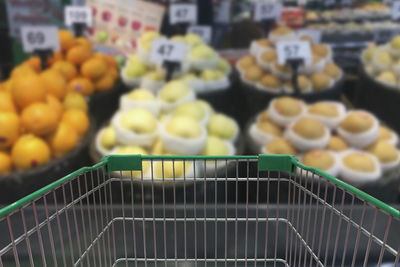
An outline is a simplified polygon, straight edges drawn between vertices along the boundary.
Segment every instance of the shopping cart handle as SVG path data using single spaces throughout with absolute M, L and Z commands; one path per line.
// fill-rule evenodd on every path
M 295 162 L 297 162 L 297 158 L 295 156 L 289 155 L 284 155 L 260 154 L 259 156 L 258 165 L 258 169 L 261 171 L 284 171 L 292 173 L 294 172 L 296 167 Z

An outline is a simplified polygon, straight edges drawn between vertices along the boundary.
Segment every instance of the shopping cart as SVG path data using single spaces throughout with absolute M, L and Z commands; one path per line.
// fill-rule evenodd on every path
M 218 157 L 133 156 L 108 156 L 92 167 L 83 168 L 0 210 L 0 266 L 201 266 L 398 266 L 400 254 L 400 212 L 349 185 L 316 169 L 304 166 L 293 157 L 265 155 L 254 156 Z M 166 199 L 167 194 L 173 192 L 171 203 Z M 243 190 L 245 197 L 242 204 L 239 196 Z M 152 197 L 146 197 L 146 189 Z M 179 196 L 183 196 L 183 201 L 178 201 Z

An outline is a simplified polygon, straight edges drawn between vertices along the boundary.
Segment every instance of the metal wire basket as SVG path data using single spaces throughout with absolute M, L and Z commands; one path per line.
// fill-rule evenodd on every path
M 217 266 L 384 266 L 397 266 L 400 258 L 400 212 L 360 191 L 316 169 L 302 165 L 294 157 L 265 155 L 254 156 L 217 157 L 134 156 L 108 156 L 96 165 L 79 170 L 0 210 L 0 267 L 13 266 Z M 153 182 L 150 186 L 151 199 L 144 199 L 145 180 L 161 182 L 162 191 L 156 191 Z M 167 190 L 172 190 L 173 199 L 170 203 L 166 200 Z M 235 172 L 228 173 L 228 164 L 235 164 Z M 155 202 L 155 192 L 162 195 L 160 204 Z M 188 193 L 186 183 L 190 184 L 196 188 Z M 214 167 L 216 172 L 214 176 L 206 169 Z M 224 176 L 217 168 L 227 168 Z M 243 192 L 245 197 L 243 203 L 238 199 Z M 176 187 L 176 182 L 183 182 L 184 186 Z M 135 195 L 141 195 L 139 202 Z M 184 199 L 178 202 L 180 194 Z M 210 191 L 210 185 L 216 190 Z

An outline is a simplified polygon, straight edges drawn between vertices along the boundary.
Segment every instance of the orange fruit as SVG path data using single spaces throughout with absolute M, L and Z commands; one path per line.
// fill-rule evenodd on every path
M 62 118 L 62 122 L 64 122 L 68 124 L 74 128 L 80 137 L 81 136 L 82 136 L 88 131 L 90 123 L 87 114 L 81 110 L 77 109 L 70 109 L 65 111 Z
M 9 173 L 10 172 L 12 167 L 12 163 L 11 158 L 9 154 L 3 151 L 0 151 L 0 175 L 4 175 Z
M 107 71 L 107 65 L 104 60 L 96 58 L 91 58 L 82 64 L 81 69 L 81 73 L 84 77 L 94 80 L 92 79 L 97 79 L 104 75 Z
M 80 65 L 81 64 L 87 60 L 92 56 L 92 49 L 84 45 L 77 45 L 68 50 L 67 54 L 66 55 L 66 60 L 76 65 Z
M 10 76 L 11 76 L 11 78 L 25 77 L 27 75 L 32 74 L 36 74 L 35 70 L 30 66 L 27 64 L 21 64 L 13 69 Z
M 6 112 L 17 112 L 17 110 L 12 98 L 12 96 L 10 92 L 3 90 L 1 91 L 0 92 L 0 113 L 1 111 Z
M 94 86 L 96 91 L 104 91 L 108 90 L 112 88 L 114 84 L 114 80 L 111 74 L 106 74 L 95 81 Z
M 56 114 L 58 119 L 61 119 L 62 115 L 64 109 L 62 103 L 57 98 L 52 95 L 46 95 L 46 103 L 50 108 Z
M 11 92 L 12 86 L 12 80 L 11 78 L 7 80 L 2 83 L 4 90 L 4 91 Z
M 55 96 L 56 97 L 61 100 L 65 97 L 66 93 L 67 82 L 66 81 L 63 75 L 58 71 L 54 69 L 48 69 L 40 74 L 40 77 L 44 85 L 46 90 L 46 94 L 50 94 Z
M 15 168 L 21 170 L 25 170 L 37 167 L 45 164 L 49 162 L 51 154 L 50 149 L 47 143 L 42 139 L 31 134 L 27 134 L 20 137 L 13 147 L 12 146 L 11 155 L 12 163 L 14 164 Z
M 108 66 L 112 67 L 117 68 L 118 64 L 114 57 L 109 55 L 98 52 L 94 55 L 94 57 L 104 60 L 107 64 Z
M 23 110 L 21 114 L 21 123 L 24 128 L 29 132 L 39 136 L 46 135 L 52 133 L 56 129 L 58 122 L 58 117 L 56 113 L 50 108 L 50 106 L 44 103 L 34 103 Z
M 58 32 L 59 40 L 61 48 L 62 51 L 66 51 L 72 47 L 73 47 L 75 42 L 75 38 L 73 34 L 69 31 L 68 30 L 60 29 Z
M 27 75 L 22 78 L 17 78 L 13 79 L 12 84 L 11 92 L 14 100 L 18 107 L 22 109 L 33 103 L 43 101 L 45 100 L 45 87 L 39 75 Z
M 88 47 L 91 51 L 92 49 L 92 45 L 90 41 L 86 38 L 82 37 L 79 37 L 75 39 L 75 45 L 82 45 Z
M 87 112 L 88 108 L 88 104 L 85 98 L 82 94 L 74 92 L 68 92 L 63 102 L 63 106 L 65 110 L 72 109 L 77 109 Z
M 41 70 L 41 59 L 39 57 L 35 56 L 31 57 L 23 63 L 29 66 L 34 70 L 37 72 L 40 72 Z
M 94 86 L 92 82 L 88 79 L 84 77 L 76 77 L 68 83 L 68 91 L 72 92 L 76 92 L 81 94 L 85 96 L 87 96 L 91 95 L 94 91 Z
M 113 78 L 115 80 L 119 77 L 119 73 L 117 69 L 118 68 L 110 67 L 108 68 L 108 72 Z
M 60 122 L 55 132 L 50 136 L 49 141 L 50 146 L 53 154 L 56 157 L 60 157 L 66 154 L 72 150 L 77 144 L 79 140 L 78 134 L 77 133 L 75 129 L 70 125 L 64 122 Z
M 49 58 L 48 58 L 47 62 L 49 66 L 50 66 L 59 61 L 62 61 L 64 58 L 63 54 L 61 53 L 63 52 L 58 51 L 54 51 L 52 56 Z
M 9 147 L 18 139 L 20 128 L 20 122 L 19 118 L 15 113 L 9 112 L 0 112 L 0 149 L 8 148 Z
M 52 69 L 54 69 L 60 72 L 64 77 L 67 81 L 69 81 L 75 77 L 76 77 L 78 73 L 77 69 L 75 65 L 69 62 L 65 61 L 57 61 L 52 65 Z

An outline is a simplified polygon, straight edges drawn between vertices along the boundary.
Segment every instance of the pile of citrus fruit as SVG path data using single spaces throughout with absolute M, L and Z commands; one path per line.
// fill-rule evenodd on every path
M 60 30 L 59 34 L 62 51 L 56 52 L 49 60 L 47 69 L 41 70 L 40 58 L 32 57 L 13 69 L 9 79 L 0 83 L 0 175 L 4 175 L 14 170 L 26 170 L 46 164 L 53 158 L 62 157 L 76 147 L 89 129 L 90 123 L 88 113 L 88 106 L 85 96 L 89 95 L 96 91 L 103 91 L 112 88 L 118 75 L 117 64 L 112 57 L 97 53 L 93 53 L 91 44 L 86 38 L 76 38 L 68 31 Z

